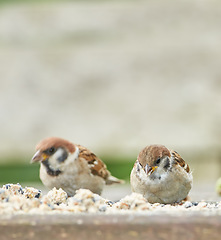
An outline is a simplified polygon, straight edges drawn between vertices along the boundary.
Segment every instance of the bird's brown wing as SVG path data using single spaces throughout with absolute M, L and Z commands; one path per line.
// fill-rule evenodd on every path
M 92 152 L 86 148 L 80 145 L 77 145 L 77 146 L 79 149 L 79 157 L 85 159 L 87 162 L 90 170 L 93 175 L 99 176 L 106 180 L 110 175 L 109 171 L 107 169 L 106 165 Z
M 172 150 L 171 152 L 174 159 L 174 164 L 179 164 L 188 174 L 190 171 L 189 165 L 182 159 L 182 158 L 177 152 Z

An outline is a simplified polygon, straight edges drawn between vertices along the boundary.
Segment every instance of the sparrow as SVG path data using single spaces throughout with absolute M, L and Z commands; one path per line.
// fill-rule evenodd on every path
M 123 181 L 111 175 L 106 166 L 95 154 L 86 148 L 80 145 L 72 143 L 64 139 L 55 137 L 51 137 L 43 140 L 36 146 L 36 152 L 32 158 L 31 163 L 40 162 L 40 178 L 43 184 L 50 189 L 56 187 L 57 189 L 61 188 L 67 192 L 68 196 L 73 196 L 76 190 L 82 188 L 91 190 L 91 191 L 100 195 L 103 189 L 105 184 L 109 185 L 115 183 L 123 183 Z
M 144 148 L 139 154 L 131 172 L 130 178 L 131 188 L 133 192 L 139 193 L 143 195 L 150 203 L 160 203 L 164 204 L 173 203 L 178 203 L 186 198 L 192 186 L 193 179 L 192 174 L 189 166 L 181 157 L 177 152 L 169 149 L 162 145 L 149 145 Z

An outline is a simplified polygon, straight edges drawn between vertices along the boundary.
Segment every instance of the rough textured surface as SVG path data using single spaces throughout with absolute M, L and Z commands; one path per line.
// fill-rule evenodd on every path
M 23 188 L 20 184 L 6 184 L 0 190 L 0 224 L 1 240 L 17 239 L 26 240 L 52 239 L 57 240 L 73 238 L 77 240 L 88 239 L 95 240 L 114 239 L 142 239 L 162 239 L 199 240 L 220 239 L 221 231 L 221 202 L 183 202 L 179 204 L 149 204 L 140 194 L 132 194 L 125 197 L 116 203 L 103 198 L 84 189 L 79 190 L 74 197 L 68 198 L 66 193 L 61 189 L 53 189 L 43 196 L 40 190 L 30 187 Z
M 66 215 L 62 214 L 50 215 L 27 215 L 5 216 L 0 215 L 0 224 L 1 240 L 18 239 L 26 240 L 52 239 L 56 240 L 67 239 L 74 239 L 78 240 L 87 239 L 97 240 L 112 239 L 126 239 L 130 240 L 135 239 L 150 239 L 173 240 L 177 239 L 184 240 L 188 239 L 193 240 L 209 240 L 207 239 L 219 240 L 221 233 L 221 216 L 212 215 L 208 216 L 201 213 L 188 213 L 175 216 L 161 215 L 163 214 L 151 216 L 143 214 L 121 215 L 99 215 L 95 214 L 75 215 Z
M 0 190 L 0 214 L 4 214 L 8 215 L 13 214 L 55 214 L 62 213 L 66 214 L 77 213 L 84 213 L 127 214 L 132 214 L 137 212 L 141 213 L 144 212 L 149 215 L 158 213 L 169 214 L 179 214 L 183 212 L 204 212 L 208 214 L 214 214 L 221 215 L 221 201 L 215 202 L 208 202 L 204 201 L 194 202 L 189 201 L 171 204 L 149 203 L 141 194 L 133 193 L 124 197 L 118 201 L 114 202 L 97 195 L 86 189 L 79 189 L 73 197 L 68 197 L 66 192 L 61 189 L 54 188 L 44 195 L 38 190 L 34 188 L 28 187 L 23 188 L 20 184 L 6 184 Z

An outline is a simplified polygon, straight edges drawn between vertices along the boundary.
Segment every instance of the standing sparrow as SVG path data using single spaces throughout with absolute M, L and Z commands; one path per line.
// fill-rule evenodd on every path
M 122 183 L 123 181 L 116 178 L 112 176 L 110 172 L 107 170 L 106 166 L 96 155 L 86 148 L 80 145 L 74 144 L 66 140 L 60 138 L 53 137 L 42 140 L 36 147 L 36 152 L 31 161 L 31 163 L 36 162 L 41 162 L 40 171 L 40 178 L 44 185 L 50 189 L 54 187 L 61 188 L 66 191 L 69 196 L 73 196 L 76 190 L 82 188 L 88 189 L 95 193 L 100 194 L 102 191 L 105 184 Z
M 151 145 L 144 148 L 139 154 L 137 159 L 131 172 L 130 179 L 132 191 L 142 194 L 150 203 L 175 203 L 185 199 L 187 196 L 192 186 L 192 174 L 188 165 L 181 157 L 177 152 L 168 149 L 162 145 Z

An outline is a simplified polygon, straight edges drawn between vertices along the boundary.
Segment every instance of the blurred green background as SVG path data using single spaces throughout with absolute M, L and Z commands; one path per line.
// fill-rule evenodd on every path
M 174 2 L 167 0 L 156 1 L 132 0 L 128 1 L 92 0 L 61 1 L 57 0 L 36 1 L 32 0 L 0 0 L 0 183 L 40 183 L 38 175 L 39 164 L 28 164 L 35 151 L 35 146 L 41 139 L 51 136 L 58 136 L 86 146 L 100 156 L 114 176 L 128 180 L 131 169 L 140 150 L 148 144 L 162 144 L 177 151 L 190 165 L 194 175 L 194 189 L 192 193 L 201 191 L 213 193 L 216 180 L 221 176 L 221 71 L 220 67 L 221 57 L 221 18 L 220 11 L 221 3 L 217 1 L 182 1 Z
M 0 167 L 0 182 L 1 184 L 12 183 L 18 183 L 22 184 L 33 183 L 37 183 L 35 184 L 41 183 L 39 177 L 39 164 L 33 164 L 31 165 L 27 163 L 25 164 L 21 164 L 23 163 L 17 164 L 14 159 L 12 159 L 9 164 L 2 164 Z M 110 157 L 105 157 L 103 158 L 102 158 L 105 162 L 109 171 L 113 173 L 116 176 L 127 181 L 129 181 L 129 174 L 132 168 L 134 163 L 131 161 L 127 161 L 121 158 L 115 159 L 113 158 L 115 157 L 108 158 Z

